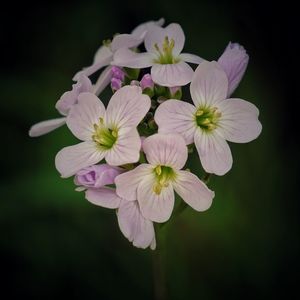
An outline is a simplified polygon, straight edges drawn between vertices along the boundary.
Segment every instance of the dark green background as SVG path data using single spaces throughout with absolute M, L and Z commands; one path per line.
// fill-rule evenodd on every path
M 198 213 L 190 209 L 166 228 L 168 288 L 170 299 L 275 299 L 277 295 L 282 300 L 297 284 L 299 240 L 299 206 L 295 184 L 299 150 L 297 143 L 296 122 L 298 117 L 296 106 L 299 96 L 295 65 L 298 53 L 295 46 L 298 34 L 295 9 L 286 1 L 279 6 L 270 1 L 242 3 L 238 1 L 135 1 L 120 2 L 112 1 L 72 1 L 10 2 L 8 8 L 1 7 L 1 73 L 0 82 L 1 134 L 0 245 L 2 294 L 8 293 L 8 299 L 24 296 L 41 299 L 52 299 L 63 296 L 72 299 L 152 299 L 153 282 L 150 250 L 137 250 L 124 238 L 119 230 L 114 212 L 92 205 L 85 200 L 83 193 L 75 193 L 72 179 L 62 180 L 54 166 L 54 155 L 63 147 L 77 142 L 65 127 L 41 138 L 30 139 L 26 133 L 33 123 L 58 116 L 54 106 L 61 94 L 70 89 L 72 76 L 84 66 L 89 65 L 96 50 L 104 39 L 109 38 L 116 32 L 128 32 L 141 22 L 165 17 L 167 23 L 180 22 L 186 34 L 186 52 L 194 53 L 211 60 L 217 59 L 229 41 L 236 41 L 244 45 L 250 56 L 249 68 L 235 95 L 252 102 L 259 108 L 263 131 L 258 139 L 248 144 L 231 144 L 234 160 L 233 169 L 223 177 L 213 177 L 209 186 L 217 192 L 212 207 L 206 213 Z

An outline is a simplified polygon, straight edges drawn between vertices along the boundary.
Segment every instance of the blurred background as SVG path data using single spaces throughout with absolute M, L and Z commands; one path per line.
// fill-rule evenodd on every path
M 1 295 L 8 293 L 8 299 L 25 296 L 31 299 L 52 299 L 59 297 L 84 299 L 153 299 L 153 283 L 151 250 L 135 249 L 121 234 L 113 211 L 94 206 L 86 201 L 83 193 L 75 193 L 72 179 L 62 180 L 54 167 L 54 156 L 63 147 L 77 142 L 65 127 L 45 136 L 34 139 L 28 137 L 28 127 L 39 121 L 58 117 L 54 105 L 64 91 L 70 90 L 73 75 L 83 67 L 91 64 L 94 54 L 104 39 L 110 38 L 115 32 L 126 33 L 142 22 L 165 17 L 166 23 L 179 22 L 186 33 L 186 52 L 195 53 L 209 60 L 218 59 L 229 41 L 238 42 L 246 48 L 250 56 L 249 68 L 235 95 L 252 102 L 259 108 L 263 131 L 258 139 L 248 144 L 231 144 L 234 160 L 233 169 L 223 177 L 213 177 L 209 185 L 216 193 L 213 205 L 207 212 L 199 213 L 189 209 L 165 228 L 167 285 L 170 299 L 286 299 L 288 293 L 297 287 L 299 264 L 299 204 L 296 185 L 296 169 L 299 163 L 296 129 L 298 93 L 296 83 L 297 42 L 299 38 L 296 11 L 288 1 L 276 5 L 274 1 L 224 1 L 200 0 L 122 1 L 29 1 L 11 2 L 1 9 L 0 23 L 1 47 L 0 103 L 1 141 L 0 221 Z M 196 170 L 201 167 L 196 163 L 192 166 Z

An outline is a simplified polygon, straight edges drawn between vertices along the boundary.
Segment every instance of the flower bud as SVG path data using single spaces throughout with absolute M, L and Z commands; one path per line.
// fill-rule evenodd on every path
M 245 50 L 243 46 L 242 46 L 237 43 L 232 43 L 230 42 L 223 53 L 218 60 L 218 62 L 225 72 L 227 74 L 229 86 L 228 87 L 228 96 L 230 96 L 234 91 L 236 89 L 242 78 L 248 65 L 249 57 Z
M 152 89 L 154 88 L 154 83 L 150 74 L 145 74 L 142 78 L 140 82 L 140 85 L 143 90 L 147 88 Z
M 115 177 L 122 173 L 124 171 L 120 168 L 110 166 L 107 164 L 98 164 L 100 165 L 95 165 L 82 169 L 75 174 L 74 182 L 76 185 L 81 186 L 87 188 L 98 188 L 102 187 L 106 185 L 114 184 L 114 181 Z
M 125 76 L 125 72 L 119 67 L 115 66 L 113 66 L 111 70 L 112 76 L 114 78 L 116 78 L 122 81 L 124 81 Z
M 122 87 L 123 82 L 120 79 L 116 78 L 113 77 L 111 80 L 111 87 L 114 92 L 118 90 Z
M 181 99 L 182 95 L 182 91 L 180 86 L 176 86 L 172 87 L 169 87 L 169 98 L 172 99 Z

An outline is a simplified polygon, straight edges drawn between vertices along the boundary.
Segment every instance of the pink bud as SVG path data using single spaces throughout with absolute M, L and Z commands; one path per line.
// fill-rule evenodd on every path
M 119 90 L 122 86 L 122 81 L 120 79 L 116 78 L 113 77 L 111 80 L 111 87 L 113 91 Z
M 234 91 L 236 89 L 242 78 L 248 65 L 249 57 L 245 50 L 243 46 L 242 46 L 237 43 L 232 43 L 230 42 L 218 60 L 218 62 L 221 66 L 227 75 L 229 84 L 228 91 L 228 96 L 230 96 Z
M 111 70 L 112 74 L 112 77 L 115 78 L 120 79 L 118 80 L 124 81 L 125 76 L 125 72 L 119 67 L 115 66 L 113 66 Z
M 142 78 L 140 82 L 140 85 L 143 90 L 147 88 L 153 89 L 154 87 L 154 83 L 150 74 L 145 74 Z
M 171 95 L 175 95 L 181 88 L 179 86 L 175 86 L 173 87 L 169 87 L 169 90 Z
M 108 164 L 101 164 L 99 165 L 95 165 L 82 169 L 75 174 L 74 182 L 76 185 L 81 186 L 88 188 L 98 188 L 102 187 L 106 185 L 114 184 L 114 178 L 123 172 L 121 168 L 109 166 Z

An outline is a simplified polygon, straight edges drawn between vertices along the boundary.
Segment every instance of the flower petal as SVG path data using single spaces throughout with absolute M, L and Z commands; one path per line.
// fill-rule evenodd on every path
M 154 227 L 152 222 L 144 218 L 140 211 L 139 206 L 137 201 L 122 201 L 117 213 L 118 220 L 119 226 L 121 231 L 128 240 L 133 243 L 133 245 L 139 248 L 143 248 L 144 249 L 151 245 L 153 240 L 155 237 Z
M 124 48 L 131 48 L 135 47 L 139 45 L 143 42 L 143 39 L 135 36 L 131 34 L 119 34 L 115 36 L 112 41 L 111 46 L 112 51 L 114 52 L 119 49 Z
M 145 176 L 141 182 L 138 186 L 137 193 L 137 197 L 140 207 L 142 213 L 145 218 L 158 223 L 166 222 L 170 218 L 174 205 L 174 198 L 175 200 L 173 188 L 171 184 L 167 187 L 163 187 L 159 195 L 154 192 L 153 187 L 156 182 L 155 179 L 154 174 L 149 175 Z
M 132 68 L 146 68 L 152 66 L 154 62 L 153 61 L 154 59 L 152 55 L 148 53 L 139 53 L 133 52 L 133 51 L 126 48 L 121 48 L 115 52 L 112 63 L 110 64 L 117 66 L 127 67 Z
M 94 59 L 94 64 L 105 61 L 110 60 L 112 59 L 113 53 L 110 46 L 104 45 L 102 45 L 97 51 L 95 54 Z
M 156 21 L 151 21 L 143 23 L 137 26 L 131 33 L 133 35 L 138 38 L 142 38 L 143 39 L 148 31 L 154 25 L 158 26 L 162 26 L 164 24 L 165 20 L 162 18 Z
M 105 54 L 102 58 L 102 53 L 103 52 L 99 53 L 99 58 L 96 53 L 96 55 L 94 63 L 91 66 L 87 67 L 80 71 L 75 74 L 73 78 L 74 81 L 78 81 L 81 74 L 84 74 L 85 76 L 89 76 L 93 74 L 102 68 L 110 64 L 112 60 L 113 56 L 113 54 L 109 49 L 110 53 L 105 53 Z M 108 47 L 104 46 L 106 47 L 102 49 L 108 49 Z
M 228 97 L 232 94 L 237 87 L 241 80 L 246 70 L 249 61 L 249 57 L 245 50 L 243 46 L 242 46 L 237 43 L 232 43 L 230 42 L 223 53 L 218 60 L 218 62 L 226 73 L 228 77 L 229 84 L 228 93 Z
M 48 133 L 60 127 L 66 123 L 66 119 L 64 116 L 63 118 L 59 118 L 43 121 L 36 124 L 31 127 L 29 131 L 29 136 L 32 137 L 37 137 Z
M 120 206 L 121 198 L 117 196 L 117 195 L 114 189 L 108 188 L 103 187 L 98 189 L 90 188 L 86 190 L 85 195 L 86 199 L 90 202 L 96 205 L 107 208 L 114 209 L 118 208 Z
M 160 85 L 168 87 L 181 86 L 183 86 L 191 82 L 194 72 L 192 68 L 186 63 L 184 61 L 180 61 L 180 62 L 173 64 L 154 64 L 151 69 L 151 75 L 154 82 Z
M 194 106 L 186 102 L 171 99 L 162 103 L 157 109 L 155 113 L 154 119 L 158 126 L 158 132 L 164 134 L 173 133 L 177 133 L 183 136 L 185 140 L 186 144 L 190 144 L 194 142 L 194 134 L 196 129 L 196 125 L 194 120 L 194 116 L 196 109 Z
M 72 106 L 76 103 L 77 103 L 78 95 L 83 92 L 91 92 L 92 86 L 92 84 L 89 78 L 82 73 L 80 73 L 79 76 L 77 83 L 72 85 L 72 90 L 64 93 L 57 102 L 55 106 L 59 113 L 66 116 L 69 112 Z
M 85 141 L 86 140 L 92 140 L 92 136 L 95 131 L 93 125 L 99 123 L 99 118 L 102 117 L 103 119 L 105 112 L 105 108 L 103 104 L 99 98 L 93 94 L 87 92 L 85 93 L 81 93 L 78 97 L 78 103 L 73 106 L 70 111 L 67 117 L 67 125 L 74 135 L 81 140 Z
M 191 84 L 190 89 L 192 99 L 196 107 L 203 106 L 211 106 L 222 100 L 226 99 L 228 87 L 228 81 L 226 73 L 222 69 L 216 62 L 207 62 L 205 61 L 199 65 L 195 71 Z
M 204 132 L 200 129 L 196 130 L 194 140 L 202 165 L 206 172 L 211 173 L 218 175 L 223 175 L 231 169 L 232 165 L 232 157 L 230 149 L 227 143 L 224 138 L 217 134 L 217 132 L 209 133 Z
M 149 96 L 142 94 L 142 89 L 137 86 L 124 86 L 124 87 L 116 91 L 110 100 L 107 109 L 105 117 L 105 124 L 112 127 L 116 126 L 119 128 L 132 127 L 136 127 L 141 121 L 149 110 L 151 105 L 151 101 Z
M 144 176 L 148 175 L 153 171 L 153 167 L 151 165 L 147 164 L 141 164 L 134 169 L 117 176 L 115 179 L 116 188 L 116 192 L 120 197 L 129 201 L 132 201 L 137 200 L 137 193 L 136 193 L 139 182 L 140 183 Z
M 143 143 L 143 149 L 146 155 L 147 159 L 150 164 L 155 166 L 160 165 L 164 165 L 169 166 L 175 169 L 181 169 L 185 165 L 188 155 L 188 151 L 183 137 L 177 134 L 162 134 L 158 133 L 160 134 L 155 134 L 145 139 Z
M 213 197 L 214 197 L 214 192 L 209 189 L 197 176 L 189 172 L 185 171 L 178 171 L 177 174 L 176 181 L 172 184 L 177 194 L 190 206 L 197 211 L 205 211 L 211 206 Z
M 180 59 L 186 62 L 192 63 L 195 64 L 199 64 L 204 61 L 205 61 L 204 59 L 196 55 L 187 53 L 181 53 L 179 56 Z
M 134 163 L 138 161 L 140 156 L 141 142 L 139 135 L 135 127 L 129 131 L 119 130 L 116 144 L 110 149 L 106 153 L 105 158 L 108 164 L 112 166 L 118 166 L 130 163 Z
M 99 77 L 97 81 L 93 87 L 93 92 L 96 96 L 100 95 L 103 91 L 109 84 L 111 80 L 112 76 L 112 71 L 111 73 L 112 66 L 109 66 L 105 68 Z
M 231 142 L 242 143 L 246 143 L 251 141 L 257 138 L 261 132 L 262 126 L 258 119 L 259 112 L 255 105 L 247 101 L 240 99 L 227 99 L 219 103 L 218 106 L 223 116 L 220 118 L 218 130 L 223 137 L 227 140 Z
M 55 164 L 58 171 L 60 172 L 62 177 L 66 178 L 76 174 L 80 170 L 84 168 L 95 164 L 102 160 L 104 156 L 104 152 L 102 152 L 96 148 L 96 144 L 92 142 L 82 142 L 82 143 L 64 148 L 58 152 L 55 158 Z

